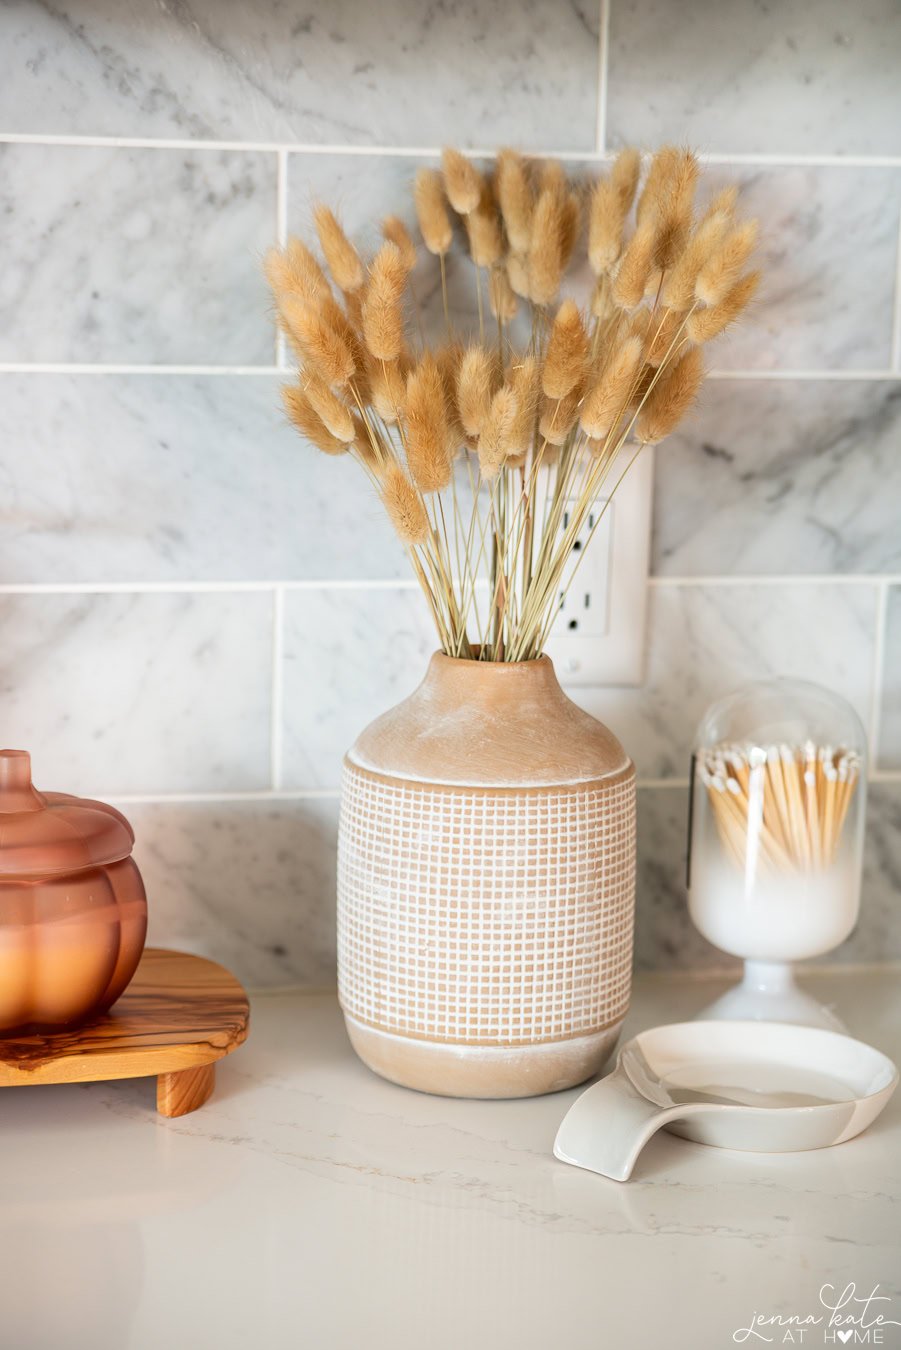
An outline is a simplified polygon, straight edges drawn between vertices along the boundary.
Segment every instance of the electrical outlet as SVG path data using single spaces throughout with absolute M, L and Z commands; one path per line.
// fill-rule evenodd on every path
M 546 647 L 563 686 L 582 687 L 641 684 L 644 674 L 646 599 L 649 564 L 653 475 L 653 448 L 644 448 L 608 502 L 602 495 L 573 545 L 571 558 L 561 579 L 559 608 Z M 613 465 L 608 481 L 614 484 L 628 460 Z M 569 522 L 572 508 L 569 504 L 565 518 Z

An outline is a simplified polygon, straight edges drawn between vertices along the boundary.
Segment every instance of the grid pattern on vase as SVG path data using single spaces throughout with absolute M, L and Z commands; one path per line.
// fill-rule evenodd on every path
M 338 861 L 339 992 L 344 1010 L 363 1024 L 414 1038 L 468 1045 L 527 1045 L 592 1034 L 619 1022 L 627 1011 L 631 978 L 635 840 L 635 775 L 610 784 L 526 790 L 452 789 L 383 779 L 348 763 L 344 774 Z
M 435 643 L 402 553 L 353 467 L 311 457 L 284 424 L 277 394 L 288 364 L 273 336 L 259 264 L 265 245 L 291 231 L 310 234 L 312 200 L 334 202 L 356 242 L 372 247 L 381 215 L 408 207 L 411 176 L 444 143 L 562 154 L 576 171 L 596 170 L 627 140 L 650 148 L 667 139 L 699 147 L 711 187 L 739 180 L 750 213 L 761 216 L 766 287 L 752 318 L 720 348 L 699 408 L 658 455 L 646 679 L 641 689 L 575 692 L 620 738 L 639 768 L 638 963 L 647 967 L 721 964 L 690 923 L 685 902 L 686 778 L 693 726 L 706 704 L 745 679 L 780 673 L 815 679 L 849 696 L 869 729 L 871 765 L 862 923 L 835 956 L 847 961 L 901 958 L 901 545 L 896 504 L 901 494 L 901 287 L 898 283 L 901 121 L 895 110 L 901 9 L 882 0 L 793 0 L 789 6 L 724 6 L 721 0 L 584 0 L 427 7 L 417 14 L 397 1 L 310 0 L 303 25 L 282 2 L 143 6 L 140 24 L 120 1 L 0 4 L 0 242 L 0 420 L 5 506 L 0 537 L 0 670 L 4 744 L 32 749 L 38 785 L 113 799 L 132 819 L 150 900 L 151 939 L 218 958 L 256 986 L 333 983 L 335 831 L 341 756 L 363 726 L 412 690 Z

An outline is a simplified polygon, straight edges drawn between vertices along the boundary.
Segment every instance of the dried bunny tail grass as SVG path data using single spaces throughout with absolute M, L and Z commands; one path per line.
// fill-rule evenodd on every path
M 528 258 L 522 254 L 511 252 L 508 256 L 506 262 L 506 273 L 511 288 L 516 295 L 524 299 L 529 299 L 530 293 Z
M 621 211 L 625 217 L 631 209 L 635 199 L 641 168 L 641 155 L 636 148 L 624 148 L 617 156 L 611 168 L 610 179 L 617 192 Z
M 464 218 L 473 261 L 477 267 L 491 267 L 500 260 L 503 252 L 503 240 L 499 215 L 490 190 L 487 184 L 483 182 L 479 204 Z
M 686 325 L 686 333 L 691 341 L 700 344 L 715 338 L 737 319 L 753 298 L 760 284 L 761 274 L 758 270 L 746 274 L 735 283 L 717 305 L 697 310 L 691 314 Z
M 588 255 L 592 270 L 598 275 L 608 272 L 616 263 L 622 251 L 624 226 L 626 215 L 621 206 L 620 194 L 610 178 L 598 180 L 590 197 Z
M 592 440 L 605 437 L 628 403 L 634 382 L 642 361 L 642 340 L 633 335 L 626 338 L 610 358 L 584 399 L 580 418 L 582 429 Z
M 655 250 L 655 264 L 662 270 L 668 269 L 684 250 L 690 232 L 693 215 L 694 195 L 699 172 L 697 157 L 689 150 L 679 150 L 669 178 L 662 187 L 659 205 L 659 220 Z
M 564 199 L 556 187 L 545 187 L 539 196 L 534 213 L 532 233 L 528 257 L 529 295 L 533 302 L 542 307 L 553 302 L 559 292 L 563 268 L 562 248 L 565 228 L 563 203 Z M 516 284 L 511 276 L 511 283 L 516 290 Z
M 593 289 L 590 304 L 591 314 L 602 323 L 610 319 L 617 309 L 613 299 L 612 290 L 612 285 L 608 276 L 600 274 Z
M 511 284 L 506 270 L 499 266 L 492 268 L 489 278 L 489 301 L 492 314 L 502 323 L 509 323 L 515 316 L 518 306 L 517 298 Z
M 705 214 L 681 255 L 667 276 L 663 292 L 665 303 L 672 309 L 683 311 L 690 309 L 695 300 L 695 286 L 700 272 L 722 240 L 731 222 L 731 214 L 723 208 Z
M 628 309 L 635 308 L 643 298 L 652 267 L 656 236 L 654 224 L 646 220 L 640 224 L 625 250 L 613 286 L 613 298 L 618 306 Z
M 645 359 L 652 366 L 659 366 L 675 348 L 676 344 L 686 336 L 684 327 L 685 315 L 680 312 L 665 309 L 655 311 L 649 322 L 646 339 Z
M 428 515 L 421 497 L 416 488 L 396 461 L 389 461 L 383 474 L 381 498 L 388 515 L 400 539 L 405 545 L 414 546 L 424 544 L 428 539 L 430 532 Z
M 395 425 L 404 413 L 406 402 L 407 371 L 403 359 L 396 359 L 391 361 L 371 360 L 369 374 L 372 405 L 383 422 L 389 425 Z
M 589 339 L 578 307 L 572 299 L 567 299 L 562 302 L 555 317 L 548 342 L 542 380 L 543 392 L 551 398 L 561 399 L 583 383 L 589 356 Z
M 516 415 L 510 432 L 508 453 L 519 455 L 526 453 L 533 443 L 541 391 L 541 368 L 536 356 L 524 356 L 508 371 L 507 382 L 516 397 Z
M 389 240 L 381 246 L 372 263 L 362 309 L 363 335 L 369 351 L 378 359 L 388 361 L 396 359 L 404 349 L 404 322 L 403 299 L 408 273 L 399 248 Z
M 589 240 L 588 249 L 590 265 L 597 275 L 611 270 L 621 255 L 625 222 L 634 200 L 640 171 L 641 160 L 637 150 L 625 149 L 616 157 L 609 176 L 598 181 L 591 194 L 589 213 Z
M 578 194 L 573 191 L 565 195 L 561 203 L 560 243 L 561 264 L 563 271 L 567 267 L 579 238 L 582 217 L 580 200 Z
M 330 208 L 318 202 L 314 208 L 314 223 L 327 265 L 335 282 L 342 291 L 353 292 L 362 287 L 364 274 L 361 259 Z
M 695 295 L 702 303 L 712 306 L 718 305 L 735 284 L 757 241 L 758 225 L 757 220 L 750 220 L 731 230 L 700 271 L 695 284 Z
M 435 354 L 443 385 L 448 424 L 449 442 L 452 448 L 452 453 L 456 454 L 467 440 L 467 435 L 463 426 L 457 402 L 457 384 L 459 371 L 465 349 L 461 343 L 452 341 L 439 348 Z
M 717 214 L 722 213 L 731 218 L 734 214 L 739 196 L 738 185 L 731 184 L 718 192 L 712 199 L 701 217 L 701 224 Z
M 660 148 L 652 158 L 649 169 L 636 209 L 636 220 L 640 223 L 649 218 L 658 217 L 663 214 L 662 210 L 669 187 L 676 172 L 681 152 L 677 146 L 668 145 Z
M 562 195 L 566 189 L 566 175 L 562 164 L 559 160 L 547 159 L 538 162 L 536 168 L 539 193 L 550 190 Z
M 296 385 L 282 386 L 281 395 L 286 414 L 291 422 L 302 436 L 323 452 L 330 455 L 339 455 L 347 452 L 349 445 L 331 434 L 321 421 L 304 390 Z
M 395 245 L 398 249 L 404 266 L 408 272 L 414 270 L 417 260 L 417 251 L 415 243 L 404 221 L 396 215 L 388 215 L 382 222 L 382 235 L 385 240 Z
M 511 439 L 517 416 L 517 402 L 515 393 L 510 386 L 504 385 L 492 398 L 487 419 L 478 440 L 478 454 L 480 470 L 483 478 L 493 479 L 504 464 L 512 444 Z
M 478 207 L 482 195 L 483 181 L 481 173 L 461 152 L 452 148 L 445 148 L 442 152 L 442 165 L 445 191 L 452 207 L 461 215 L 467 215 Z
M 427 249 L 435 255 L 442 256 L 448 252 L 452 244 L 453 232 L 450 217 L 448 213 L 441 176 L 436 170 L 420 168 L 415 176 L 414 199 L 420 230 Z
M 406 429 L 405 444 L 408 466 L 414 482 L 421 492 L 428 493 L 442 490 L 451 482 L 452 466 L 444 384 L 439 366 L 433 354 L 426 351 L 408 377 L 405 415 Z
M 333 388 L 341 388 L 349 382 L 355 373 L 356 362 L 350 345 L 327 314 L 317 310 L 289 295 L 284 298 L 281 305 L 281 314 L 286 330 L 312 373 L 317 375 Z
M 533 193 L 524 161 L 521 155 L 510 149 L 502 149 L 498 154 L 494 186 L 510 246 L 515 253 L 527 254 L 530 246 L 534 203 Z
M 654 443 L 663 439 L 673 431 L 695 400 L 703 378 L 703 363 L 700 349 L 695 347 L 689 349 L 675 362 L 664 369 L 648 395 L 638 415 L 636 423 L 636 438 L 643 443 Z
M 357 432 L 351 410 L 322 379 L 313 374 L 305 374 L 304 388 L 308 401 L 330 434 L 347 445 L 353 442 Z
M 547 443 L 558 447 L 563 445 L 578 420 L 579 410 L 582 394 L 581 389 L 577 388 L 561 399 L 551 399 L 546 396 L 541 398 L 539 410 L 539 434 Z
M 329 284 L 317 260 L 304 243 L 295 237 L 290 237 L 284 249 L 274 247 L 269 249 L 264 260 L 264 271 L 277 303 L 283 294 L 290 294 L 307 303 L 316 305 L 330 290 Z
M 457 403 L 461 422 L 467 435 L 473 437 L 479 436 L 485 425 L 496 385 L 496 362 L 492 353 L 479 345 L 472 345 L 463 353 L 457 376 Z

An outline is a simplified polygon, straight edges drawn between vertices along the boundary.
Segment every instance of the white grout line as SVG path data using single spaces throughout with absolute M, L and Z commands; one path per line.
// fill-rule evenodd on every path
M 877 574 L 802 574 L 764 574 L 706 575 L 653 575 L 648 578 L 648 584 L 655 587 L 678 586 L 702 586 L 706 587 L 798 585 L 802 584 L 875 586 L 881 583 L 898 584 L 899 578 L 893 575 Z
M 0 374 L 125 375 L 216 376 L 265 376 L 282 375 L 287 367 L 283 364 L 242 366 L 212 365 L 32 362 L 0 362 Z M 709 370 L 705 378 L 728 381 L 896 381 L 901 380 L 901 370 L 887 368 L 883 370 L 812 369 L 782 370 Z
M 273 619 L 270 752 L 271 762 L 271 784 L 273 791 L 279 791 L 282 786 L 282 736 L 283 714 L 283 647 L 284 625 L 284 588 L 278 585 L 273 591 Z
M 224 792 L 195 792 L 164 794 L 128 794 L 99 792 L 93 799 L 121 805 L 233 804 L 248 803 L 274 803 L 313 800 L 337 800 L 340 795 L 339 789 L 317 789 L 240 791 Z
M 895 286 L 894 297 L 894 319 L 892 336 L 891 365 L 895 372 L 901 372 L 901 212 L 899 212 L 899 225 L 897 249 Z
M 419 591 L 419 583 L 414 577 L 337 579 L 336 578 L 233 580 L 90 581 L 80 582 L 0 583 L 0 595 L 137 594 L 228 593 L 264 593 L 279 589 L 285 592 L 322 591 Z M 653 587 L 706 587 L 798 585 L 802 584 L 864 586 L 901 585 L 901 575 L 839 574 L 802 574 L 771 575 L 681 575 L 648 577 L 648 584 Z
M 94 793 L 94 798 L 118 805 L 159 805 L 206 804 L 239 805 L 243 803 L 281 803 L 340 800 L 340 788 L 288 789 L 272 790 L 139 794 L 126 794 L 101 791 Z M 639 778 L 635 782 L 639 791 L 685 790 L 690 786 L 688 778 Z M 876 784 L 901 784 L 901 771 L 873 771 L 868 774 L 868 782 Z
M 0 373 L 87 375 L 143 375 L 216 376 L 269 376 L 282 373 L 277 365 L 252 365 L 248 366 L 206 365 L 100 363 L 1 362 Z
M 283 248 L 287 242 L 288 192 L 288 161 L 287 152 L 281 148 L 277 154 L 276 226 L 276 238 L 279 246 Z M 286 345 L 284 335 L 280 328 L 276 326 L 275 343 L 275 364 L 280 370 L 285 368 L 287 363 Z
M 280 141 L 255 141 L 165 138 L 143 138 L 12 133 L 0 133 L 0 144 L 97 147 L 191 151 L 276 153 L 280 152 L 312 155 L 410 157 L 436 157 L 442 147 L 425 145 L 358 145 Z M 778 166 L 812 166 L 848 168 L 901 168 L 901 156 L 850 156 L 831 154 L 725 152 L 701 152 L 698 157 L 703 163 Z M 526 151 L 537 156 L 589 162 L 607 158 L 597 151 L 559 150 L 543 148 Z M 466 147 L 466 152 L 475 157 L 492 157 L 497 147 Z
M 0 584 L 0 594 L 120 594 L 143 593 L 216 593 L 269 592 L 276 588 L 293 591 L 340 590 L 352 591 L 419 590 L 419 583 L 415 577 L 392 579 L 273 579 L 242 581 L 186 581 L 182 580 L 162 581 L 11 583 Z
M 706 377 L 715 380 L 778 381 L 896 381 L 901 377 L 896 369 L 853 369 L 759 369 L 741 370 L 713 369 L 706 373 Z
M 596 156 L 603 157 L 606 152 L 609 54 L 609 36 L 610 0 L 599 0 L 599 30 L 596 138 L 595 146 Z
M 873 667 L 871 685 L 871 709 L 869 730 L 870 764 L 878 767 L 879 757 L 879 744 L 884 671 L 889 585 L 888 581 L 882 580 L 879 584 L 873 658 Z
M 236 580 L 89 581 L 81 582 L 0 583 L 0 595 L 29 595 L 181 593 L 264 593 L 279 589 L 285 592 L 321 591 L 419 591 L 419 583 L 413 576 L 380 579 L 366 578 L 335 579 L 331 578 Z M 874 575 L 866 574 L 802 574 L 771 575 L 681 575 L 648 577 L 648 585 L 655 587 L 687 587 L 772 586 L 805 584 L 858 586 L 901 585 L 901 574 Z

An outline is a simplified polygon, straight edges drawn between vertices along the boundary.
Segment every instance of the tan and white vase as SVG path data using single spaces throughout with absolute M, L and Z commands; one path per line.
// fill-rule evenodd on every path
M 635 770 L 612 732 L 565 697 L 548 657 L 516 664 L 457 660 L 438 653 L 416 693 L 368 726 L 345 758 L 338 850 L 338 927 L 339 995 L 352 1045 L 369 1068 L 399 1084 L 443 1095 L 497 1098 L 541 1094 L 575 1085 L 599 1071 L 614 1048 L 630 997 L 635 873 Z

